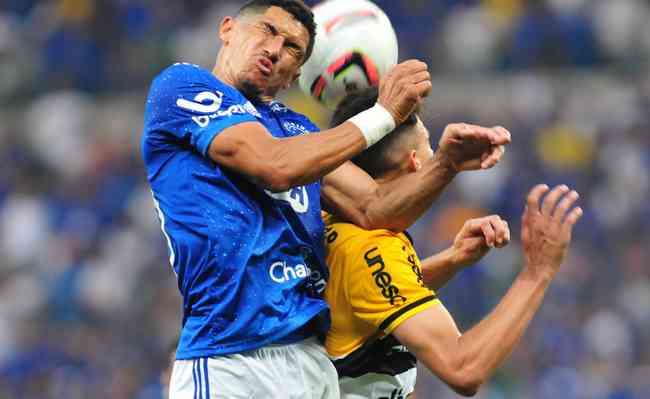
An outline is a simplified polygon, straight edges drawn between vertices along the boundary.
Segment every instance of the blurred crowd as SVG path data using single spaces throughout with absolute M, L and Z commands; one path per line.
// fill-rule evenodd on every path
M 496 251 L 458 276 L 439 294 L 463 329 L 468 328 L 485 315 L 502 296 L 522 264 L 518 227 L 525 194 L 535 183 L 567 183 L 579 191 L 586 214 L 576 230 L 570 255 L 531 327 L 510 360 L 477 396 L 481 398 L 646 399 L 650 393 L 650 110 L 650 3 L 640 0 L 376 0 L 396 25 L 402 59 L 417 57 L 428 61 L 434 74 L 434 90 L 423 113 L 435 141 L 445 124 L 459 121 L 507 127 L 514 136 L 503 163 L 491 171 L 459 175 L 435 206 L 411 229 L 422 257 L 448 245 L 464 219 L 496 212 L 509 221 L 515 238 L 508 248 Z M 221 17 L 236 11 L 242 0 L 6 0 L 0 4 L 0 236 L 0 398 L 161 398 L 166 380 L 162 377 L 180 325 L 180 300 L 146 182 L 139 151 L 143 106 L 149 80 L 168 64 L 181 60 L 211 67 L 218 48 L 216 28 Z M 417 390 L 420 398 L 450 398 L 457 397 L 423 369 Z M 324 125 L 328 114 L 293 88 L 284 100 Z

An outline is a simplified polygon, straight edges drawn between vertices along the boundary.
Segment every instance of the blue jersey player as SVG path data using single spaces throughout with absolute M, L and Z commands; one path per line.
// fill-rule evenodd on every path
M 218 32 L 223 45 L 212 73 L 189 64 L 176 64 L 163 71 L 152 84 L 146 106 L 142 147 L 147 173 L 183 301 L 183 322 L 170 385 L 170 398 L 338 398 L 337 374 L 315 337 L 327 328 L 328 310 L 321 296 L 327 275 L 322 252 L 323 226 L 319 215 L 322 207 L 363 227 L 401 230 L 413 222 L 459 171 L 494 166 L 503 153 L 502 145 L 509 143 L 509 133 L 501 128 L 489 129 L 462 124 L 420 171 L 390 184 L 378 184 L 348 160 L 389 133 L 412 112 L 432 88 L 426 64 L 413 60 L 396 66 L 383 80 L 377 105 L 335 128 L 321 132 L 306 118 L 274 100 L 275 95 L 295 81 L 314 44 L 315 28 L 311 11 L 299 0 L 252 0 L 234 17 L 225 17 Z

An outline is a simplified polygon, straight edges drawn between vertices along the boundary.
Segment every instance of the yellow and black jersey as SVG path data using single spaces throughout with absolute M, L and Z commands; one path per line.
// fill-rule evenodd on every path
M 415 383 L 415 357 L 391 335 L 392 331 L 408 318 L 430 307 L 440 304 L 434 292 L 424 285 L 420 262 L 409 236 L 405 233 L 395 233 L 388 230 L 364 230 L 352 224 L 340 222 L 330 215 L 324 214 L 326 228 L 325 241 L 330 277 L 325 293 L 325 297 L 331 308 L 332 325 L 326 337 L 325 345 L 328 353 L 333 360 L 341 379 L 342 398 L 347 390 L 352 390 L 357 395 L 364 394 L 368 397 L 378 398 L 398 391 L 405 396 L 411 392 Z

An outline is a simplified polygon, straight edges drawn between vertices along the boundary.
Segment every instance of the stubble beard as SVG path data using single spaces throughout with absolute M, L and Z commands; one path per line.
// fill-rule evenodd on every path
M 244 79 L 237 85 L 237 89 L 241 92 L 244 97 L 250 101 L 261 101 L 262 97 L 263 91 L 249 79 Z

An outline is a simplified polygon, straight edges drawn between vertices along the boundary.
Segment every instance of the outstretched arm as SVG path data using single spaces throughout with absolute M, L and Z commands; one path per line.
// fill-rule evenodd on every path
M 541 197 L 549 188 L 545 186 L 536 186 L 529 195 L 527 207 L 523 216 L 522 237 L 526 265 L 497 307 L 477 325 L 461 335 L 451 316 L 442 306 L 432 307 L 404 321 L 394 332 L 397 339 L 414 353 L 416 357 L 458 393 L 470 396 L 476 393 L 479 387 L 488 379 L 511 352 L 521 337 L 541 304 L 546 291 L 566 255 L 573 227 L 582 214 L 581 208 L 571 208 L 579 196 L 575 191 L 568 193 L 569 189 L 565 186 L 557 187 L 547 195 L 540 209 L 539 202 Z
M 487 169 L 497 164 L 504 152 L 504 146 L 511 141 L 510 133 L 502 127 L 488 128 L 464 124 L 452 124 L 447 126 L 440 140 L 438 149 L 432 159 L 424 163 L 422 168 L 417 172 L 408 174 L 389 182 L 379 184 L 349 161 L 323 178 L 322 194 L 324 207 L 340 217 L 366 229 L 386 228 L 395 231 L 403 231 L 411 225 L 429 208 L 459 171 Z
M 510 233 L 507 222 L 496 215 L 492 215 L 480 218 L 468 220 L 456 236 L 452 246 L 432 256 L 425 259 L 421 262 L 423 278 L 426 285 L 432 289 L 437 290 L 442 287 L 464 268 L 476 262 L 488 253 L 491 248 L 502 248 L 510 242 Z
M 398 65 L 392 69 L 382 81 L 377 102 L 381 107 L 368 110 L 337 127 L 318 133 L 288 138 L 279 139 L 272 136 L 261 123 L 253 122 L 243 123 L 227 128 L 213 139 L 208 150 L 209 157 L 219 164 L 242 174 L 257 184 L 274 191 L 284 191 L 295 186 L 310 183 L 319 179 L 338 167 L 392 130 L 391 126 L 399 125 L 412 113 L 423 97 L 427 95 L 431 87 L 430 76 L 424 63 L 412 60 Z M 377 123 L 382 119 L 386 123 Z
M 323 202 L 323 207 L 341 218 L 368 230 L 380 228 L 390 229 L 394 231 L 403 231 L 422 215 L 439 196 L 456 174 L 450 163 L 440 156 L 435 156 L 432 160 L 425 163 L 420 171 L 408 174 L 390 182 L 379 184 L 361 169 L 349 161 L 323 178 L 321 195 Z

